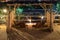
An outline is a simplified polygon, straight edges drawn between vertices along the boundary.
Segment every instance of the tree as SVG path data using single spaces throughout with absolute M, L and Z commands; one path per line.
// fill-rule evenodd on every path
M 57 10 L 59 14 L 60 12 L 60 3 L 57 3 Z
M 21 14 L 23 12 L 23 8 L 18 7 L 16 10 L 17 15 L 18 14 Z

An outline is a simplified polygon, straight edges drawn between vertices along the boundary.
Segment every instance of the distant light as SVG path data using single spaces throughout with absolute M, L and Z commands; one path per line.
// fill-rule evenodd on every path
M 7 13 L 7 9 L 3 9 L 3 12 L 6 13 Z
M 35 23 L 28 23 L 24 24 L 29 26 L 32 25 L 32 26 L 37 24 Z
M 28 19 L 29 22 L 31 22 L 31 19 Z
M 36 25 L 36 23 L 27 23 L 25 24 L 27 28 L 32 29 L 33 25 Z
M 43 16 L 40 18 L 43 19 L 45 17 Z

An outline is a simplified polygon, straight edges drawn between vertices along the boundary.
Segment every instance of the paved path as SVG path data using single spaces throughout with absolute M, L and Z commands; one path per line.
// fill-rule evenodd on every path
M 60 33 L 60 25 L 55 24 L 53 28 L 54 28 L 54 31 L 59 31 Z
M 0 40 L 7 40 L 7 38 L 6 27 L 5 25 L 0 25 Z
M 54 31 L 52 32 L 50 32 L 42 30 L 31 30 L 19 29 L 12 28 L 13 32 L 12 30 L 9 34 L 8 32 L 9 40 L 60 40 L 60 25 L 54 25 L 53 27 Z

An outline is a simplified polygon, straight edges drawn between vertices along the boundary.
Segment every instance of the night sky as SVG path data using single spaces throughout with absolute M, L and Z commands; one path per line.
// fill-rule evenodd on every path
M 31 6 L 26 7 L 23 6 L 19 8 L 23 8 L 23 13 L 26 12 L 31 13 L 29 12 L 33 13 L 37 14 L 36 13 L 44 14 L 45 11 L 44 10 L 42 7 L 38 6 L 37 7 Z M 54 4 L 52 9 L 54 9 L 51 11 L 56 11 L 56 4 Z

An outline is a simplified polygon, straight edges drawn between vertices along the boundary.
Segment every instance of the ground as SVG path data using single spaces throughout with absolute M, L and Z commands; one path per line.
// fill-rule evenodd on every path
M 7 28 L 6 25 L 0 25 L 0 40 L 8 40 L 6 39 L 11 40 L 60 40 L 60 25 L 53 24 L 55 25 L 53 27 L 54 31 L 52 32 L 50 32 L 42 30 L 31 30 L 21 29 L 17 29 L 12 27 L 11 32 L 10 30 L 7 34 L 6 29 Z
M 44 31 L 40 30 L 31 30 L 21 29 L 11 28 L 13 29 L 12 32 L 12 33 L 9 34 L 9 39 L 12 40 L 60 40 L 60 25 L 58 25 L 54 24 L 53 27 L 54 31 L 53 32 L 49 32 L 42 30 Z M 13 36 L 12 34 L 13 33 Z M 14 38 L 16 39 L 13 39 Z
M 3 23 L 3 25 L 0 25 L 0 40 L 7 40 L 7 35 L 6 31 L 6 27 Z

